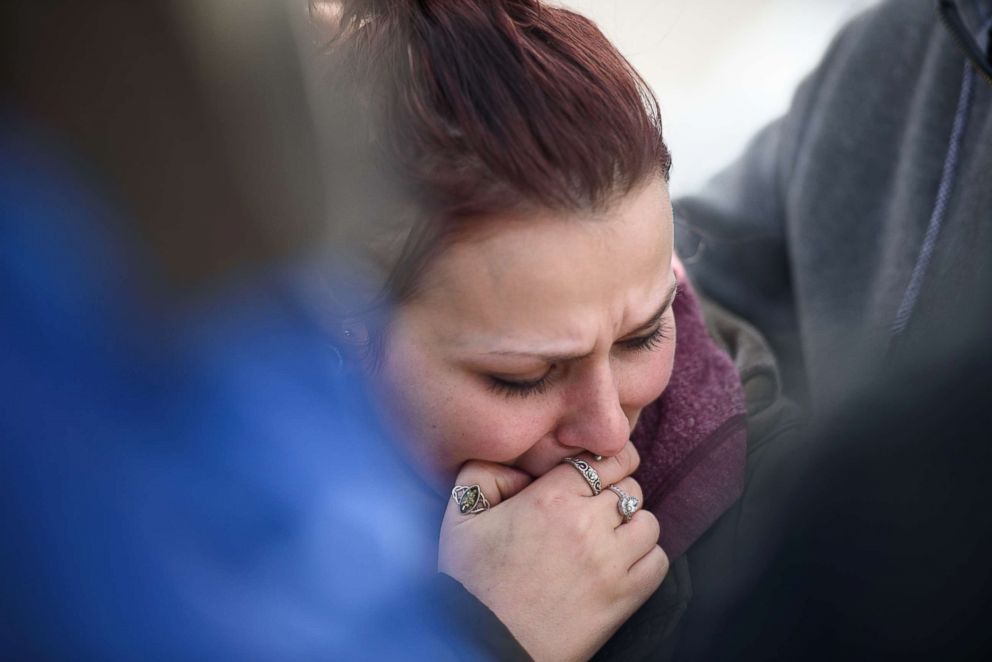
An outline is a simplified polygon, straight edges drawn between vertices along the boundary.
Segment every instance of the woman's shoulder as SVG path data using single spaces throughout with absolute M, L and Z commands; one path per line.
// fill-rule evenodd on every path
M 737 368 L 745 395 L 748 432 L 745 487 L 740 498 L 690 549 L 687 554 L 692 579 L 693 597 L 685 625 L 679 636 L 679 658 L 694 659 L 694 651 L 703 650 L 732 597 L 747 585 L 756 569 L 762 567 L 762 555 L 782 532 L 780 524 L 782 507 L 794 487 L 803 456 L 803 431 L 805 416 L 801 408 L 784 395 L 775 355 L 760 332 L 742 319 L 716 304 L 701 297 L 701 305 L 709 333 L 731 358 Z
M 781 436 L 784 432 L 801 427 L 804 415 L 799 405 L 785 395 L 777 360 L 768 342 L 758 329 L 730 311 L 704 296 L 698 296 L 707 331 L 713 340 L 732 360 L 739 376 L 744 393 L 748 424 L 748 457 L 752 456 L 768 443 Z

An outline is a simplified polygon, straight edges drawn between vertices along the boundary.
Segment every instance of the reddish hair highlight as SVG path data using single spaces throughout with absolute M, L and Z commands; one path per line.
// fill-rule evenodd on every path
M 338 57 L 340 80 L 364 109 L 377 169 L 399 187 L 402 211 L 378 212 L 393 216 L 387 223 L 399 226 L 398 217 L 409 219 L 400 244 L 385 262 L 388 291 L 399 302 L 410 295 L 418 274 L 449 233 L 480 217 L 538 209 L 579 212 L 600 210 L 654 175 L 667 179 L 672 160 L 663 140 L 658 105 L 648 86 L 593 22 L 567 9 L 545 5 L 536 0 L 356 0 L 317 4 L 334 24 L 329 47 Z

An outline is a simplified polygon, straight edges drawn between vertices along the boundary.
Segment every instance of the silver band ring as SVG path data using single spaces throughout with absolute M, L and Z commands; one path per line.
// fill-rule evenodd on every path
M 617 508 L 623 519 L 624 523 L 628 523 L 638 509 L 640 504 L 637 498 L 629 495 L 623 490 L 617 486 L 612 484 L 607 487 L 619 497 Z
M 451 497 L 458 506 L 459 510 L 462 515 L 475 515 L 489 509 L 490 505 L 478 484 L 469 486 L 456 485 L 451 492 Z
M 593 492 L 593 496 L 598 496 L 602 490 L 601 481 L 597 471 L 587 462 L 584 460 L 572 457 L 565 457 L 561 462 L 571 464 L 583 477 Z

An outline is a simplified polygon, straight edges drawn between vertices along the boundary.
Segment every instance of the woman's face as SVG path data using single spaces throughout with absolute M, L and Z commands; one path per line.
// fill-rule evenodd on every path
M 672 269 L 673 222 L 666 184 L 659 178 L 623 197 L 606 214 L 577 218 L 549 213 L 523 217 L 495 217 L 442 251 L 429 265 L 417 297 L 397 310 L 387 338 L 385 360 L 378 379 L 386 401 L 405 424 L 403 432 L 415 463 L 439 490 L 447 490 L 462 463 L 472 458 L 512 465 L 536 477 L 582 450 L 606 456 L 617 453 L 628 440 L 642 408 L 660 396 L 671 378 L 675 333 L 671 304 L 676 285 Z

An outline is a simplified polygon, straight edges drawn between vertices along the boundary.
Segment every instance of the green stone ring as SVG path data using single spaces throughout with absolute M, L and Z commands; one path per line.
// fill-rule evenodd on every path
M 489 509 L 490 505 L 488 501 L 482 492 L 481 487 L 477 485 L 466 486 L 456 485 L 451 492 L 451 497 L 458 506 L 459 510 L 462 515 L 472 515 L 477 514 Z

